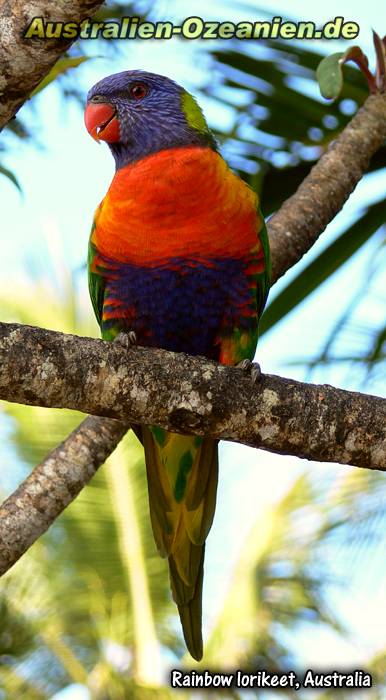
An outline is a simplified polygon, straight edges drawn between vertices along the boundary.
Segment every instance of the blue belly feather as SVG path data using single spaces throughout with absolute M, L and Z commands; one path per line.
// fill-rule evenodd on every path
M 218 360 L 219 352 L 218 339 L 236 329 L 255 331 L 257 326 L 255 293 L 246 272 L 250 259 L 233 259 L 227 258 L 204 260 L 172 259 L 154 268 L 144 267 L 113 261 L 98 253 L 96 266 L 97 270 L 105 279 L 104 317 L 101 327 L 103 334 L 109 334 L 113 331 L 136 331 L 138 345 L 159 347 L 173 351 L 206 356 Z

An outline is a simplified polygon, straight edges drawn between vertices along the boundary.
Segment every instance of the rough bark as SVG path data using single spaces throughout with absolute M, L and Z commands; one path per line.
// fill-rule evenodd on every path
M 39 465 L 35 469 L 19 487 L 0 507 L 0 575 L 9 569 L 32 544 L 45 531 L 92 477 L 100 465 L 104 462 L 123 436 L 128 427 L 116 420 L 89 416 L 78 428 Z
M 338 213 L 366 170 L 371 157 L 382 145 L 386 138 L 386 94 L 377 94 L 369 97 L 340 135 L 330 146 L 292 197 L 286 200 L 277 213 L 270 219 L 268 227 L 273 265 L 273 280 L 275 281 L 297 262 L 312 246 L 326 227 Z
M 128 350 L 115 343 L 79 337 L 27 326 L 0 323 L 0 399 L 31 405 L 72 408 L 95 415 L 119 419 L 126 423 L 158 425 L 169 430 L 235 441 L 282 454 L 288 454 L 319 461 L 330 461 L 381 470 L 386 467 L 386 399 L 340 390 L 327 385 L 319 386 L 268 375 L 263 376 L 258 384 L 253 384 L 249 373 L 239 368 L 223 366 L 209 360 L 157 349 L 135 347 Z
M 42 17 L 44 21 L 63 22 L 80 22 L 91 17 L 94 13 L 103 3 L 97 0 L 64 0 L 54 3 L 50 0 L 36 0 L 32 2 L 24 0 L 0 0 L 0 129 L 10 120 L 38 84 L 49 71 L 60 56 L 71 44 L 73 40 L 53 39 L 46 40 L 35 38 L 27 39 L 23 36 L 32 19 L 36 17 Z

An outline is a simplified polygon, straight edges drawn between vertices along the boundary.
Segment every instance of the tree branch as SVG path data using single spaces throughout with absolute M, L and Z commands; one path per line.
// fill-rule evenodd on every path
M 24 404 L 75 409 L 95 415 L 118 419 L 126 423 L 156 425 L 172 431 L 235 441 L 281 454 L 295 455 L 313 460 L 338 462 L 373 469 L 384 469 L 386 464 L 386 399 L 340 390 L 327 385 L 317 386 L 265 374 L 259 385 L 253 385 L 249 374 L 239 368 L 223 366 L 209 360 L 157 349 L 139 347 L 127 350 L 114 343 L 79 337 L 27 326 L 0 323 L 0 399 Z
M 347 463 L 372 469 L 386 469 L 386 401 L 376 397 L 265 375 L 257 386 L 252 384 L 250 376 L 238 368 L 222 366 L 208 360 L 156 349 L 134 348 L 128 351 L 113 343 L 63 334 L 27 326 L 0 323 L 0 398 L 10 401 L 49 407 L 68 407 L 110 417 L 89 417 L 36 468 L 0 508 L 0 575 L 9 569 L 76 496 L 116 446 L 127 430 L 129 422 L 155 424 L 176 431 L 233 440 L 278 453 L 292 454 L 310 459 Z
M 115 420 L 88 416 L 80 426 L 39 465 L 32 472 L 18 488 L 0 507 L 0 575 L 7 571 L 52 523 L 70 502 L 74 499 L 119 442 L 127 430 L 127 426 Z
M 386 94 L 378 94 L 369 97 L 340 135 L 330 146 L 314 167 L 293 196 L 287 199 L 276 214 L 271 217 L 268 226 L 272 258 L 272 277 L 274 282 L 297 262 L 313 245 L 326 227 L 341 209 L 365 172 L 371 157 L 382 145 L 386 138 Z
M 63 22 L 80 22 L 91 17 L 94 13 L 103 3 L 98 0 L 63 0 L 57 3 L 50 0 L 35 0 L 31 2 L 24 0 L 0 0 L 0 126 L 0 130 L 14 115 L 38 84 L 50 70 L 62 53 L 69 48 L 74 40 L 55 39 L 45 40 L 38 38 L 25 39 L 24 34 L 32 19 L 36 17 L 42 17 L 44 21 Z

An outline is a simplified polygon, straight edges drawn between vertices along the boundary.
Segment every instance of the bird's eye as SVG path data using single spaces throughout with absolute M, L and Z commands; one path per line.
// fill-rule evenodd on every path
M 145 97 L 148 91 L 146 86 L 142 83 L 135 83 L 130 89 L 130 96 L 137 100 L 139 100 Z

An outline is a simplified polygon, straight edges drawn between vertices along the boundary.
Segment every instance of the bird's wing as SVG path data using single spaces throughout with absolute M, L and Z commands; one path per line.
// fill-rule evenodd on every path
M 222 331 L 220 335 L 220 350 L 219 361 L 224 364 L 234 365 L 245 359 L 253 360 L 258 338 L 258 325 L 265 306 L 270 286 L 271 270 L 269 243 L 266 227 L 258 205 L 257 206 L 256 243 L 252 246 L 249 254 L 245 259 L 245 267 L 243 277 L 246 284 L 247 292 L 241 303 L 233 299 L 227 307 L 235 309 L 230 321 L 227 311 L 224 317 Z
M 105 280 L 98 270 L 95 264 L 97 253 L 96 247 L 92 241 L 93 234 L 96 227 L 99 208 L 98 208 L 94 217 L 89 240 L 88 251 L 88 279 L 89 291 L 95 315 L 99 326 L 101 326 L 102 320 L 103 308 L 105 292 Z

